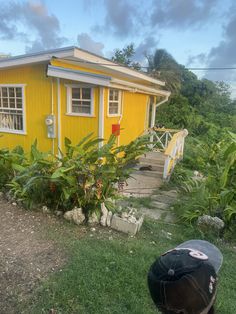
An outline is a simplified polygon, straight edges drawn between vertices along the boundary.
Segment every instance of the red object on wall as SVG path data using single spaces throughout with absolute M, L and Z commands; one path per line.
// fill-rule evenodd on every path
M 116 135 L 114 136 L 119 136 L 120 134 L 120 124 L 112 124 L 112 134 Z

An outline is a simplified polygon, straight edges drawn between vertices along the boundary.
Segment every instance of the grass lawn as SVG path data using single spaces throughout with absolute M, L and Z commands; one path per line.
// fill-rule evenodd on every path
M 31 301 L 22 308 L 21 313 L 49 313 L 49 309 L 55 309 L 57 314 L 88 313 L 122 313 L 147 314 L 158 313 L 153 304 L 148 292 L 146 278 L 149 267 L 158 255 L 171 248 L 183 241 L 193 238 L 200 238 L 199 234 L 192 229 L 181 226 L 168 225 L 147 220 L 137 237 L 131 237 L 111 231 L 107 228 L 96 228 L 94 232 L 90 228 L 78 227 L 70 225 L 58 231 L 48 231 L 46 236 L 53 237 L 66 251 L 68 255 L 68 262 L 62 270 L 52 276 L 37 289 Z M 217 305 L 217 313 L 224 314 L 231 314 L 236 313 L 236 249 L 232 246 L 215 242 L 222 251 L 224 256 L 224 263 L 220 273 L 220 278 Z

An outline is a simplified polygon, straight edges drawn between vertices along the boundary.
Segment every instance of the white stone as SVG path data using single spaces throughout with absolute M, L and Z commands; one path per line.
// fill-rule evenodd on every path
M 129 215 L 127 212 L 122 212 L 121 214 L 121 218 L 126 219 L 128 219 Z
M 137 232 L 139 232 L 144 220 L 144 218 L 145 217 L 141 216 L 138 221 L 138 227 Z
M 47 206 L 43 206 L 42 208 L 42 212 L 45 213 L 50 213 L 50 208 L 49 210 Z
M 199 227 L 206 226 L 204 227 L 209 227 L 219 231 L 220 230 L 224 228 L 224 221 L 217 217 L 213 217 L 209 215 L 203 215 L 198 218 L 197 224 Z
M 63 212 L 61 211 L 56 211 L 56 216 L 62 216 L 63 214 Z
M 91 224 L 95 224 L 99 223 L 99 219 L 95 212 L 93 212 L 92 215 L 89 216 L 88 223 Z
M 137 220 L 136 219 L 134 216 L 130 216 L 129 218 L 128 216 L 128 221 L 132 223 L 136 223 Z
M 81 208 L 74 207 L 76 208 L 72 209 L 74 210 L 68 211 L 64 214 L 64 218 L 69 221 L 73 221 L 75 224 L 79 225 L 84 222 L 85 218 L 85 215 L 83 213 Z
M 112 218 L 113 215 L 111 211 L 109 211 L 107 216 L 107 220 L 106 223 L 109 228 L 111 226 L 111 222 Z
M 143 219 L 142 217 L 137 221 L 134 223 L 122 218 L 115 214 L 114 214 L 112 218 L 111 224 L 111 228 L 112 228 L 119 231 L 130 234 L 130 235 L 134 235 L 140 230 Z
M 106 226 L 107 225 L 107 221 L 108 211 L 104 203 L 101 204 L 101 209 L 102 215 L 100 221 L 100 222 L 102 226 Z

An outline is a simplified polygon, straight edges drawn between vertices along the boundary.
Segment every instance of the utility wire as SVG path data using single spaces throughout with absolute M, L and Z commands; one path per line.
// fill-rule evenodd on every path
M 182 66 L 185 68 L 182 70 L 187 70 L 202 71 L 211 70 L 215 71 L 222 70 L 236 70 L 236 67 L 188 67 Z M 89 64 L 96 65 L 108 66 L 117 67 L 124 66 L 129 68 L 129 66 L 124 64 L 112 63 L 114 64 L 108 63 L 103 63 L 95 62 L 80 60 L 79 63 Z M 177 70 L 165 68 L 160 68 L 155 70 L 160 71 L 175 71 Z M 140 66 L 140 68 L 144 69 L 148 69 L 151 67 L 147 66 Z M 113 62 L 112 60 L 111 62 Z M 131 68 L 132 70 L 132 67 Z

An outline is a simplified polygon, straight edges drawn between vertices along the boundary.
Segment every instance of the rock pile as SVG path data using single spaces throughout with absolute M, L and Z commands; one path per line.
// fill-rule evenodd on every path
M 135 235 L 140 229 L 143 222 L 143 216 L 139 217 L 137 210 L 133 208 L 127 207 L 125 211 L 120 211 L 120 213 L 114 214 L 106 208 L 105 204 L 103 202 L 101 205 L 101 215 L 100 220 L 95 212 L 89 217 L 88 224 L 96 224 L 100 223 L 103 227 L 110 227 L 116 230 L 133 235 Z M 73 222 L 78 225 L 82 224 L 85 220 L 85 216 L 80 208 L 75 207 L 74 209 L 65 213 L 64 216 L 65 219 Z

